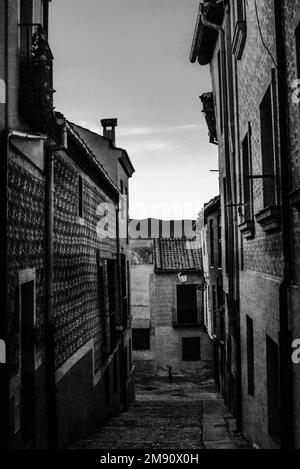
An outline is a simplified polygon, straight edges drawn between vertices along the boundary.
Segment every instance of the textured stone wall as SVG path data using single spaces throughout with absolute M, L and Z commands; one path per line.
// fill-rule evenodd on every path
M 101 363 L 101 345 L 100 341 L 101 331 L 98 292 L 97 261 L 97 251 L 100 251 L 100 257 L 112 257 L 116 252 L 116 240 L 108 239 L 101 239 L 97 237 L 96 229 L 99 218 L 96 213 L 98 205 L 106 200 L 105 194 L 90 181 L 86 178 L 83 179 L 83 220 L 78 220 L 78 176 L 81 172 L 73 165 L 61 156 L 57 155 L 55 161 L 54 181 L 55 187 L 54 230 L 54 305 L 56 332 L 56 367 L 60 366 L 75 352 L 90 339 L 94 337 L 95 349 L 95 371 L 99 370 Z M 114 224 L 109 224 L 111 230 L 114 230 Z
M 44 182 L 43 177 L 27 170 L 16 163 L 13 159 L 8 159 L 8 221 L 7 226 L 8 248 L 8 263 L 7 267 L 8 275 L 8 320 L 10 377 L 14 376 L 18 372 L 19 366 L 19 343 L 20 339 L 18 292 L 18 271 L 31 268 L 36 268 L 36 320 L 38 344 L 38 349 L 42 348 L 42 339 L 44 328 L 45 295 L 44 290 L 45 285 L 44 226 Z

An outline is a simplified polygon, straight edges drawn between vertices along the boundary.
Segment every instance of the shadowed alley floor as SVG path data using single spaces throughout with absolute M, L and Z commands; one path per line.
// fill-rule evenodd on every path
M 224 419 L 228 422 L 229 415 L 225 408 L 221 399 L 215 392 L 214 383 L 210 382 L 199 384 L 199 380 L 192 377 L 188 379 L 176 378 L 170 383 L 166 378 L 138 378 L 136 386 L 136 402 L 125 412 L 110 420 L 87 438 L 76 443 L 72 448 L 81 449 L 104 449 L 108 450 L 119 449 L 207 449 L 212 448 L 229 449 L 248 448 L 243 439 L 230 437 Z

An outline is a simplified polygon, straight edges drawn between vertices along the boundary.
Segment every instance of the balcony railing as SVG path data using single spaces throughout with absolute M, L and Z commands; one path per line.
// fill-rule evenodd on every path
M 172 318 L 173 326 L 174 328 L 189 327 L 195 328 L 196 327 L 203 327 L 203 323 L 200 319 L 200 315 L 198 310 L 197 309 L 181 311 L 174 308 L 172 310 Z
M 43 28 L 40 24 L 20 24 L 20 89 L 19 102 L 20 112 L 32 127 L 37 131 L 46 131 L 50 129 L 55 129 L 55 117 L 53 103 L 53 94 L 55 91 L 53 88 L 53 56 L 47 40 L 46 34 Z

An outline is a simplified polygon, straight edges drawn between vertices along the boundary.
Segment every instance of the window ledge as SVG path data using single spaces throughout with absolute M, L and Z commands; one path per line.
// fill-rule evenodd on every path
M 200 321 L 195 323 L 179 323 L 175 321 L 173 321 L 173 328 L 177 329 L 184 328 L 203 328 L 204 326 L 203 322 Z
M 261 225 L 264 232 L 268 232 L 272 231 L 277 230 L 280 228 L 280 207 L 278 206 L 271 206 L 264 209 L 258 213 L 256 214 L 256 218 L 257 222 Z
M 236 59 L 239 60 L 243 57 L 242 56 L 246 40 L 247 34 L 247 32 L 246 21 L 242 20 L 237 22 L 235 28 L 235 30 L 232 45 L 232 52 Z
M 239 225 L 239 228 L 242 234 L 245 239 L 253 239 L 255 230 L 254 220 L 249 220 Z

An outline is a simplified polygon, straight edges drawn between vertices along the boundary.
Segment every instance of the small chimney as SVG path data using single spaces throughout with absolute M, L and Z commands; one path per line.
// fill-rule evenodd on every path
M 118 124 L 118 120 L 116 118 L 114 119 L 103 119 L 101 120 L 101 124 L 103 128 L 103 136 L 108 139 L 111 140 L 115 145 L 115 128 L 116 128 Z

